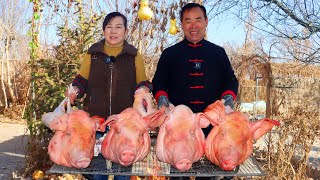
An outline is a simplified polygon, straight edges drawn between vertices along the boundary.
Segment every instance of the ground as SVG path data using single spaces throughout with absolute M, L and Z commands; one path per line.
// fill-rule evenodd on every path
M 17 177 L 18 171 L 22 170 L 24 166 L 25 154 L 25 149 L 28 139 L 28 133 L 26 125 L 23 121 L 14 120 L 6 118 L 0 118 L 0 180 L 7 180 L 12 178 L 22 179 Z

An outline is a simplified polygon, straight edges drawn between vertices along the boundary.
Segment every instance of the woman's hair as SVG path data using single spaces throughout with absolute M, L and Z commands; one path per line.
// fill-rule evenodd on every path
M 111 21 L 116 17 L 120 17 L 122 18 L 124 23 L 125 29 L 127 29 L 127 19 L 124 15 L 119 12 L 111 12 L 113 13 L 109 13 L 105 18 L 103 22 L 103 30 L 104 32 L 105 28 L 110 21 Z

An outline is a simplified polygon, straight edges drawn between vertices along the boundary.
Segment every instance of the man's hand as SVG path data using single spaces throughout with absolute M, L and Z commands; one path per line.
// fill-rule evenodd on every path
M 226 96 L 222 97 L 222 103 L 224 104 L 225 108 L 225 112 L 228 114 L 234 111 L 233 108 L 234 110 L 234 103 L 233 96 L 229 95 L 224 95 Z
M 141 88 L 144 88 L 146 91 L 151 92 L 152 92 L 153 88 L 153 87 L 152 83 L 147 80 L 143 81 L 142 81 L 136 85 L 135 89 L 137 90 Z
M 140 86 L 135 92 L 139 90 L 140 89 L 144 89 L 146 93 L 147 91 L 149 94 L 150 90 L 149 87 L 145 86 Z
M 75 99 L 76 99 L 79 92 L 79 88 L 75 86 L 70 85 L 67 90 L 64 94 L 65 96 L 69 98 L 71 104 L 74 104 Z
M 167 109 L 169 106 L 169 101 L 167 97 L 163 95 L 159 97 L 158 100 L 157 105 L 158 103 L 158 109 L 161 109 L 162 106 L 165 106 Z

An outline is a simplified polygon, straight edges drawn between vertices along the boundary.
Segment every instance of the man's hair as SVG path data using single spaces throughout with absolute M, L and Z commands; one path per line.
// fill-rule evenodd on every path
M 112 12 L 108 14 L 105 18 L 103 22 L 103 30 L 104 32 L 105 28 L 110 21 L 111 21 L 116 17 L 120 17 L 122 18 L 124 23 L 125 29 L 127 29 L 127 19 L 124 15 L 119 12 Z
M 182 23 L 183 17 L 184 12 L 188 11 L 194 8 L 198 8 L 197 7 L 201 9 L 203 12 L 205 19 L 207 19 L 206 11 L 205 7 L 197 3 L 187 3 L 186 5 L 182 7 L 182 9 L 180 13 L 180 20 Z

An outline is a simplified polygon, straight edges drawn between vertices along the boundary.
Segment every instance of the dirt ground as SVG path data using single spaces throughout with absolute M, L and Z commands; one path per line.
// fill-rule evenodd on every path
M 0 180 L 20 179 L 17 174 L 19 174 L 18 172 L 22 170 L 24 166 L 25 152 L 25 148 L 29 137 L 26 125 L 20 121 L 7 119 L 5 118 L 0 118 Z

